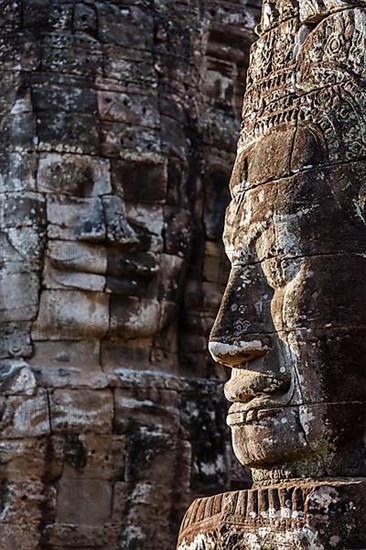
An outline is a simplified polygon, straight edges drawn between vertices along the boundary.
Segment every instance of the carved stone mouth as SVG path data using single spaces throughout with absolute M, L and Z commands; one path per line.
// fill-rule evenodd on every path
M 297 404 L 292 402 L 293 396 L 293 389 L 291 385 L 287 392 L 268 395 L 262 394 L 255 397 L 246 402 L 238 401 L 233 402 L 228 411 L 227 420 L 227 425 L 232 426 L 239 424 L 251 424 L 274 417 L 282 411 L 284 407 L 288 407 L 290 403 L 294 406 Z
M 109 276 L 117 278 L 120 277 L 135 277 L 148 278 L 156 275 L 159 271 L 159 267 L 157 263 L 148 265 L 143 263 L 132 262 L 128 260 L 123 261 L 121 260 L 118 265 L 114 265 L 110 267 L 103 267 L 97 262 L 89 262 L 85 261 L 79 263 L 75 261 L 71 262 L 60 260 L 51 259 L 51 264 L 53 268 L 63 272 L 97 275 Z
M 227 416 L 227 423 L 230 427 L 233 426 L 243 424 L 248 425 L 257 423 L 263 420 L 267 420 L 278 415 L 282 409 L 280 408 L 269 407 L 267 408 L 256 408 L 247 410 L 243 410 L 236 412 L 230 412 Z

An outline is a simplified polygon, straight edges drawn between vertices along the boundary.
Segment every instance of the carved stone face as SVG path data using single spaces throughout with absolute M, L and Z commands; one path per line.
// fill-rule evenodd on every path
M 38 176 L 38 190 L 45 194 L 47 206 L 47 236 L 40 307 L 33 333 L 43 339 L 95 339 L 110 338 L 125 340 L 152 336 L 164 322 L 157 299 L 158 291 L 157 281 L 161 275 L 163 211 L 160 205 L 130 204 L 126 206 L 122 184 L 123 176 L 128 182 L 136 176 L 136 172 L 143 169 L 158 172 L 153 164 L 147 168 L 141 163 L 130 163 L 130 174 L 126 173 L 120 163 L 111 177 L 111 164 L 109 158 L 53 153 L 41 155 Z M 169 279 L 172 275 L 177 263 L 171 262 L 164 274 Z
M 152 163 L 136 162 L 112 162 L 107 157 L 66 153 L 43 153 L 39 154 L 36 188 L 24 196 L 24 192 L 7 192 L 2 201 L 4 243 L 10 248 L 4 259 L 9 277 L 1 276 L 1 294 L 7 298 L 3 308 L 3 322 L 12 321 L 27 322 L 36 319 L 33 329 L 33 340 L 87 340 L 107 338 L 126 340 L 136 338 L 150 337 L 164 325 L 169 307 L 158 302 L 166 281 L 164 292 L 168 293 L 170 282 L 175 280 L 183 262 L 181 257 L 164 254 L 163 232 L 164 218 L 160 180 L 166 185 L 164 167 Z M 149 194 L 148 203 L 138 202 L 124 203 L 123 178 L 129 184 L 141 185 L 141 174 L 145 176 L 145 194 Z M 149 189 L 149 179 L 155 181 L 155 190 Z M 16 243 L 20 243 L 17 257 Z M 63 147 L 68 150 L 66 139 Z
M 124 41 L 118 28 L 106 41 L 102 31 L 113 13 L 121 15 L 121 10 L 109 5 L 100 7 L 102 20 L 100 35 L 95 39 L 95 20 L 88 30 L 88 12 L 96 14 L 95 7 L 75 18 L 75 24 L 83 27 L 74 35 L 55 33 L 59 25 L 71 25 L 72 8 L 66 2 L 59 8 L 65 11 L 62 17 L 46 12 L 42 40 L 14 43 L 17 55 L 8 58 L 9 76 L 3 81 L 1 110 L 3 130 L 0 140 L 1 237 L 3 254 L 0 278 L 0 293 L 4 298 L 0 308 L 0 321 L 3 332 L 1 357 L 17 356 L 28 357 L 32 354 L 31 342 L 70 341 L 116 342 L 149 341 L 166 325 L 175 307 L 180 275 L 191 237 L 186 185 L 188 169 L 187 143 L 183 135 L 181 148 L 168 160 L 168 146 L 163 150 L 160 133 L 159 110 L 151 41 L 153 37 L 152 19 L 145 22 L 147 31 L 139 47 L 146 48 L 136 60 L 129 51 L 112 46 L 114 40 Z M 137 74 L 141 60 L 147 65 Z M 169 187 L 174 185 L 174 198 Z
M 271 30 L 260 37 L 252 53 L 252 82 L 244 101 L 244 127 L 231 183 L 232 201 L 227 212 L 224 238 L 232 269 L 219 314 L 211 334 L 210 350 L 216 360 L 232 368 L 231 379 L 225 386 L 225 396 L 232 402 L 227 421 L 232 429 L 234 449 L 239 460 L 257 470 L 257 476 L 275 475 L 364 475 L 364 429 L 366 326 L 365 300 L 366 296 L 366 226 L 364 206 L 366 173 L 364 132 L 364 93 L 352 83 L 344 84 L 351 70 L 357 71 L 356 41 L 365 45 L 365 35 L 354 37 L 348 46 L 338 30 L 346 23 L 351 26 L 356 17 L 365 17 L 363 10 L 348 10 L 321 20 L 314 30 L 302 27 L 297 12 L 290 21 L 273 20 Z M 348 58 L 349 67 L 342 72 L 340 65 L 346 48 L 353 48 L 354 55 Z M 326 73 L 323 69 L 324 63 L 331 67 Z

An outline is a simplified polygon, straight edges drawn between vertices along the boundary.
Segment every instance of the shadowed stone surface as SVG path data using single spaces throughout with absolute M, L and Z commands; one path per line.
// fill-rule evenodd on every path
M 225 375 L 214 367 L 206 352 L 207 340 L 229 272 L 221 244 L 223 212 L 230 196 L 226 188 L 234 158 L 243 90 L 257 7 L 243 2 L 210 1 L 130 0 L 122 1 L 13 0 L 0 2 L 0 394 L 0 549 L 115 548 L 160 550 L 174 547 L 181 517 L 194 497 L 245 486 L 249 475 L 237 466 L 228 445 L 221 388 Z
M 301 491 L 305 480 L 310 491 L 303 499 L 301 526 L 289 526 L 268 519 L 277 507 L 265 504 L 252 514 L 244 511 L 227 520 L 225 507 L 210 512 L 211 500 L 203 517 L 210 519 L 202 523 L 195 502 L 182 527 L 179 549 L 233 548 L 355 548 L 366 548 L 364 531 L 365 477 L 365 326 L 366 271 L 365 158 L 365 68 L 366 14 L 363 2 L 264 2 L 258 39 L 252 48 L 237 157 L 230 184 L 232 200 L 227 211 L 224 239 L 232 267 L 228 283 L 210 339 L 210 351 L 216 361 L 231 368 L 231 378 L 225 385 L 224 392 L 231 405 L 228 416 L 235 453 L 241 463 L 251 467 L 257 499 L 267 498 L 267 491 Z M 239 494 L 242 502 L 253 494 L 249 491 Z M 228 493 L 223 498 L 234 502 L 236 494 Z

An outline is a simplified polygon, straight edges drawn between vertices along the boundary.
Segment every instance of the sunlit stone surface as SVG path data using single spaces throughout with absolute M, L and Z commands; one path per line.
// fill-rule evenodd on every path
M 252 468 L 254 489 L 194 502 L 182 526 L 179 549 L 240 548 L 247 549 L 300 548 L 364 548 L 365 460 L 366 255 L 365 164 L 366 151 L 365 84 L 366 12 L 362 2 L 299 2 L 265 2 L 256 42 L 253 46 L 243 109 L 243 125 L 230 186 L 232 199 L 227 211 L 224 241 L 233 268 L 210 339 L 210 351 L 218 363 L 231 367 L 231 377 L 223 389 L 231 404 L 227 420 L 232 432 L 233 449 L 240 462 Z

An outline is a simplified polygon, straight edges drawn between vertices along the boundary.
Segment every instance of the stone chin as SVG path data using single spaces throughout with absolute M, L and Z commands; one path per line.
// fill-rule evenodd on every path
M 287 477 L 302 477 L 310 471 L 312 476 L 319 477 L 324 475 L 345 476 L 358 476 L 365 475 L 365 447 L 363 441 L 364 426 L 362 404 L 352 403 L 322 403 L 288 406 L 281 408 L 258 409 L 245 414 L 240 420 L 240 413 L 228 416 L 228 423 L 231 429 L 234 452 L 241 464 L 254 469 L 272 470 L 286 469 Z
M 275 464 L 292 461 L 300 460 L 312 454 L 299 419 L 299 407 L 287 407 L 280 409 L 261 409 L 249 411 L 243 423 L 239 418 L 235 420 L 228 414 L 228 423 L 231 429 L 234 452 L 241 464 L 253 468 L 265 468 Z
M 252 468 L 272 468 L 285 465 L 295 475 L 301 475 L 304 468 L 303 463 L 321 458 L 324 463 L 334 452 L 334 444 L 336 439 L 326 420 L 328 406 L 324 404 L 293 405 L 280 408 L 274 408 L 260 409 L 248 412 L 245 420 L 241 422 L 239 417 L 234 419 L 228 414 L 228 423 L 231 428 L 234 451 L 238 459 L 242 464 Z

